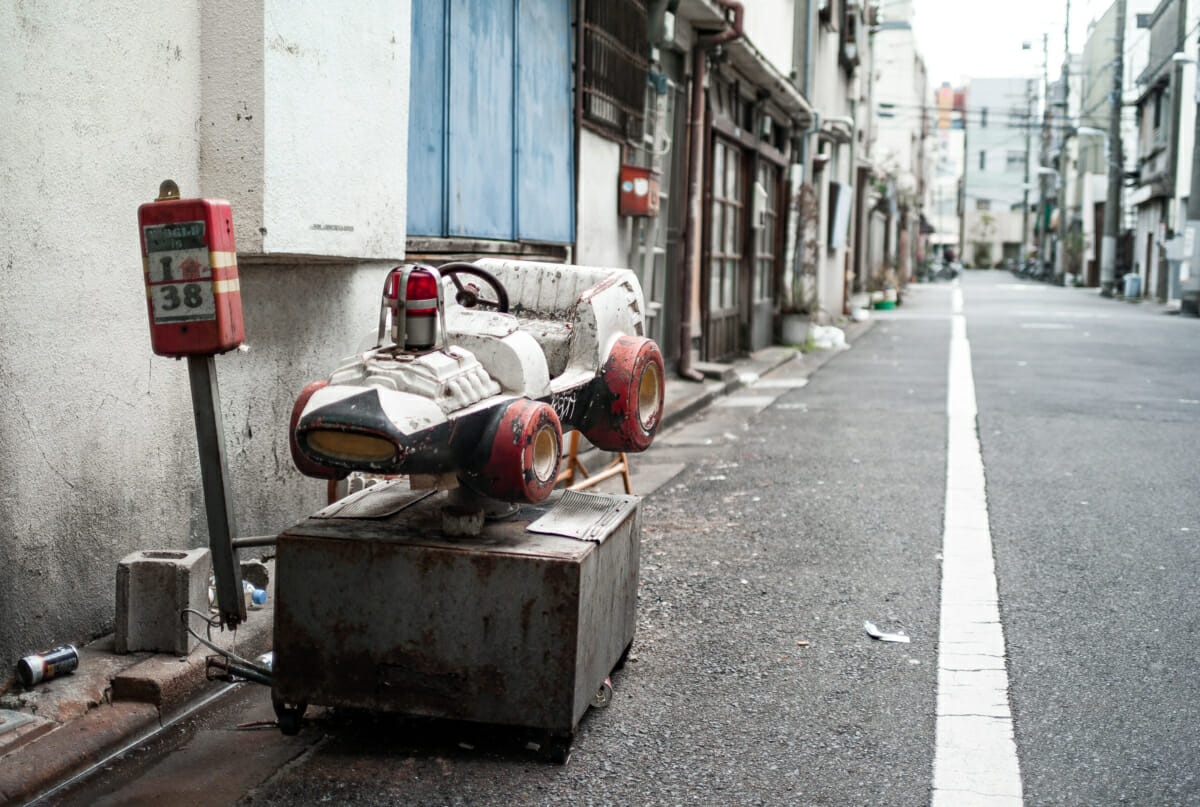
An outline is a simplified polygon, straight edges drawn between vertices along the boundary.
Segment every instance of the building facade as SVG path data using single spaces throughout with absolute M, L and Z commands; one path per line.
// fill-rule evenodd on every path
M 935 108 L 934 132 L 931 142 L 932 181 L 931 224 L 934 231 L 930 239 L 932 252 L 938 259 L 947 259 L 952 255 L 958 258 L 961 238 L 960 191 L 965 162 L 964 145 L 964 128 L 965 90 L 952 88 L 949 83 L 942 83 L 930 100 Z
M 0 528 L 0 660 L 9 667 L 24 653 L 103 634 L 113 626 L 115 571 L 121 557 L 136 550 L 208 544 L 187 366 L 151 353 L 136 208 L 156 197 L 161 180 L 174 179 L 185 197 L 218 196 L 232 201 L 247 349 L 216 358 L 237 535 L 273 534 L 324 502 L 325 484 L 299 475 L 288 456 L 287 422 L 300 388 L 356 351 L 376 320 L 384 275 L 405 252 L 407 126 L 410 23 L 408 2 L 364 2 L 351 7 L 300 7 L 262 0 L 171 5 L 136 3 L 109 10 L 61 4 L 53 15 L 26 8 L 0 18 L 0 104 L 7 122 L 0 137 L 0 168 L 9 197 L 0 224 L 10 281 L 0 295 L 4 385 L 13 404 L 0 420 L 5 446 Z
M 912 25 L 913 11 L 911 2 L 889 3 L 874 27 L 872 96 L 874 117 L 869 145 L 871 159 L 879 175 L 886 177 L 895 195 L 887 200 L 887 213 L 895 212 L 895 218 L 888 230 L 888 242 L 895 245 L 893 269 L 899 278 L 906 281 L 913 278 L 924 253 L 922 226 L 932 192 L 930 153 L 933 116 L 928 106 L 930 90 L 925 64 L 917 47 Z
M 1037 89 L 1034 82 L 1026 78 L 983 78 L 971 80 L 969 88 L 964 175 L 964 262 L 977 268 L 991 268 L 1009 259 L 1020 260 L 1025 222 L 1023 207 L 1026 197 L 1026 178 L 1036 176 L 1026 166 L 1032 162 L 1026 130 L 1031 124 Z
M 1132 271 L 1138 275 L 1138 294 L 1165 302 L 1170 298 L 1178 299 L 1178 278 L 1172 283 L 1168 244 L 1183 230 L 1191 176 L 1192 146 L 1195 115 L 1195 25 L 1200 15 L 1181 0 L 1162 0 L 1152 13 L 1141 15 L 1138 24 L 1148 32 L 1143 50 L 1147 64 L 1136 77 L 1136 138 L 1131 142 L 1136 156 L 1136 182 L 1127 199 L 1135 215 Z
M 904 76 L 872 85 L 869 9 L 854 0 L 681 0 L 674 2 L 571 0 L 407 0 L 328 7 L 282 0 L 205 0 L 175 9 L 140 2 L 118 9 L 61 9 L 53 16 L 20 9 L 0 22 L 0 101 L 7 123 L 0 134 L 0 168 L 10 195 L 0 226 L 11 280 L 0 296 L 6 358 L 0 371 L 14 405 L 0 422 L 6 446 L 0 516 L 0 661 L 113 629 L 115 568 L 122 556 L 143 549 L 188 549 L 209 543 L 188 377 L 184 364 L 151 354 L 136 214 L 170 177 L 186 197 L 225 197 L 232 206 L 247 345 L 216 359 L 233 497 L 234 535 L 273 535 L 323 505 L 327 487 L 294 470 L 286 427 L 299 390 L 371 343 L 387 271 L 402 261 L 444 262 L 493 255 L 634 269 L 643 281 L 648 329 L 682 377 L 694 377 L 696 360 L 720 361 L 779 341 L 785 314 L 836 323 L 879 265 L 910 267 L 916 259 L 924 171 L 920 132 L 885 132 L 871 99 L 895 92 L 899 103 L 919 105 L 924 79 L 920 60 L 901 26 L 876 33 L 905 40 L 885 52 Z M 892 218 L 881 239 L 869 234 L 881 211 Z

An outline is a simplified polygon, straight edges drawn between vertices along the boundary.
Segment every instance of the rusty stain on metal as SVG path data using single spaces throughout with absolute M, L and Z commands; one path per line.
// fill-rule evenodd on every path
M 537 603 L 536 599 L 527 599 L 522 605 L 520 618 L 521 634 L 522 638 L 530 632 L 531 619 L 533 610 Z
M 475 570 L 478 581 L 482 585 L 486 584 L 497 569 L 497 562 L 494 556 L 483 554 L 471 555 L 471 562 Z

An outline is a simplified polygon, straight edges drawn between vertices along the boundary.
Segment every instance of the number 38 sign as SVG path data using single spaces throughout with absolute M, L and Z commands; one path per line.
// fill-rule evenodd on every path
M 138 213 L 153 351 L 157 354 L 172 357 L 223 353 L 240 345 L 245 338 L 230 203 L 219 199 L 180 199 L 178 189 L 173 182 L 166 181 L 156 202 L 140 205 Z

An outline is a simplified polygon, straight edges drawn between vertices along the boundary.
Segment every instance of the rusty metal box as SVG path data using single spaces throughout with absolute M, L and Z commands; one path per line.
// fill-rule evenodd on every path
M 525 528 L 552 505 L 524 506 L 513 522 L 488 523 L 479 537 L 457 538 L 442 534 L 440 514 L 444 494 L 401 493 L 393 486 L 374 495 L 378 503 L 389 494 L 402 508 L 380 518 L 393 507 L 355 508 L 337 511 L 337 505 L 288 529 L 278 537 L 276 572 L 274 695 L 278 700 L 534 728 L 569 736 L 634 637 L 641 519 L 636 499 L 630 498 L 620 517 L 603 526 L 600 542 L 530 532 Z

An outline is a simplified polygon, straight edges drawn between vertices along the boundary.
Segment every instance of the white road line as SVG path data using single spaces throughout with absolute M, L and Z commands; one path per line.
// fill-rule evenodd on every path
M 1000 617 L 982 459 L 976 423 L 977 411 L 970 350 L 962 308 L 961 289 L 955 288 L 949 368 L 948 415 L 948 446 L 939 647 L 936 741 L 932 807 L 1012 806 L 1024 803 L 1008 690 L 1005 641 Z

